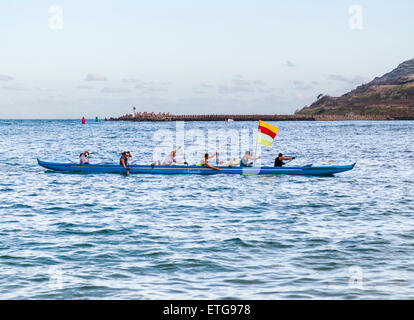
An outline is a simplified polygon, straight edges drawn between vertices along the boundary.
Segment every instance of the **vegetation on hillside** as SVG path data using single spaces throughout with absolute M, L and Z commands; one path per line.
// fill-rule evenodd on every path
M 406 119 L 414 118 L 414 58 L 401 64 L 395 69 L 389 73 L 377 78 L 370 82 L 359 86 L 355 89 L 339 97 L 333 97 L 325 95 L 318 95 L 317 100 L 311 105 L 296 112 L 299 115 L 384 115 L 395 118 Z

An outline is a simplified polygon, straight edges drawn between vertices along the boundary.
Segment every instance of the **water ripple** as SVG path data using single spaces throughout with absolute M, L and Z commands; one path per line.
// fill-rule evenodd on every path
M 91 159 L 95 162 L 118 162 L 119 152 L 128 148 L 133 154 L 135 163 L 150 163 L 152 159 L 152 136 L 155 129 L 174 129 L 175 123 L 104 123 L 82 126 L 76 121 L 8 121 L 0 121 L 0 210 L 0 297 L 4 299 L 152 299 L 338 299 L 413 298 L 414 281 L 413 277 L 414 265 L 411 252 L 414 247 L 414 194 L 411 190 L 414 183 L 414 139 L 413 122 L 283 122 L 278 124 L 280 133 L 272 148 L 264 150 L 262 157 L 270 163 L 275 153 L 280 151 L 297 155 L 297 164 L 343 164 L 358 161 L 353 171 L 332 177 L 196 176 L 105 175 L 63 174 L 44 170 L 37 166 L 36 157 L 59 161 L 75 160 L 79 152 L 88 148 L 94 152 Z M 257 127 L 254 122 L 216 123 L 185 123 L 191 129 L 229 128 L 236 129 Z M 9 154 L 20 154 L 18 161 L 10 158 Z M 356 281 L 360 281 L 361 287 L 351 286 Z M 395 149 L 402 156 L 395 158 Z

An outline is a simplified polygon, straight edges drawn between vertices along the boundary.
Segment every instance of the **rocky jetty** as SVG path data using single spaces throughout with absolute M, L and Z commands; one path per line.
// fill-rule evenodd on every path
M 204 115 L 173 115 L 169 113 L 162 113 L 136 112 L 136 113 L 124 115 L 118 118 L 110 118 L 104 120 L 111 121 L 227 121 L 231 120 L 236 121 L 253 121 L 257 120 L 270 121 L 310 121 L 315 119 L 311 116 L 303 115 L 262 115 L 258 114 L 250 115 L 218 114 Z
M 357 120 L 395 120 L 391 117 L 386 115 L 329 115 L 302 115 L 298 114 L 292 115 L 261 115 L 257 114 L 253 115 L 226 115 L 222 114 L 208 115 L 172 115 L 169 113 L 151 113 L 143 112 L 145 113 L 127 114 L 118 118 L 105 118 L 105 121 L 152 121 L 156 122 L 161 121 L 225 121 L 229 122 L 238 121 L 256 121 L 260 120 L 267 121 L 334 121 Z

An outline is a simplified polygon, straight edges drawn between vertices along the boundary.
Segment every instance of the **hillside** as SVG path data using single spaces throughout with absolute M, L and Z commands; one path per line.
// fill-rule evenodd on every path
M 330 115 L 351 116 L 355 115 L 374 116 L 386 116 L 390 119 L 414 119 L 414 58 L 402 63 L 395 69 L 381 77 L 377 77 L 369 83 L 358 86 L 357 88 L 339 97 L 323 96 L 321 97 L 311 105 L 300 110 L 295 114 L 302 115 Z

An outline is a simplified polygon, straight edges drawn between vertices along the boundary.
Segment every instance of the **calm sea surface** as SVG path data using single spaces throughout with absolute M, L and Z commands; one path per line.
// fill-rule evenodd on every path
M 333 299 L 414 298 L 414 122 L 288 122 L 272 123 L 279 127 L 279 133 L 271 148 L 262 150 L 263 165 L 271 165 L 277 151 L 298 157 L 292 164 L 339 165 L 358 162 L 354 170 L 331 177 L 214 175 L 210 176 L 165 175 L 69 174 L 47 171 L 37 165 L 36 158 L 53 161 L 78 161 L 78 154 L 86 149 L 92 152 L 91 163 L 118 163 L 120 151 L 129 150 L 133 155 L 133 163 L 148 164 L 153 160 L 154 146 L 158 148 L 170 138 L 154 140 L 154 135 L 176 129 L 176 123 L 152 123 L 88 122 L 83 127 L 79 121 L 1 120 L 0 129 L 0 299 L 290 299 Z M 185 122 L 187 160 L 197 161 L 195 147 L 203 142 L 200 132 L 207 134 L 208 130 L 221 129 L 231 132 L 257 128 L 257 122 Z

